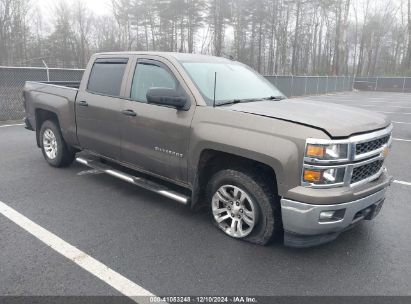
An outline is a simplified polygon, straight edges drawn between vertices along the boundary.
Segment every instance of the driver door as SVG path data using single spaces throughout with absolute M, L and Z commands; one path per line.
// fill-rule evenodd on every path
M 123 100 L 122 107 L 122 113 L 130 113 L 124 115 L 121 125 L 121 156 L 122 160 L 142 170 L 164 178 L 187 183 L 187 161 L 191 121 L 195 108 L 193 99 L 187 92 L 181 79 L 177 78 L 173 66 L 169 65 L 160 58 L 152 58 L 145 56 L 136 58 L 129 82 L 129 100 Z M 171 107 L 147 103 L 146 95 L 148 90 L 153 87 L 160 87 L 176 89 L 186 96 L 191 105 L 188 110 L 181 110 Z

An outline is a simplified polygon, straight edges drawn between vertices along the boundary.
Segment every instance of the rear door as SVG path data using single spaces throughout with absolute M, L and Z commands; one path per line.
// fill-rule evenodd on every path
M 135 117 L 124 115 L 121 125 L 122 147 L 121 156 L 122 160 L 138 168 L 163 177 L 185 183 L 187 179 L 187 162 L 190 128 L 195 106 L 194 99 L 175 67 L 166 60 L 156 56 L 139 55 L 131 68 L 127 88 L 129 99 L 123 101 L 122 110 L 134 113 Z M 147 103 L 146 94 L 151 87 L 162 87 L 175 89 L 187 97 L 191 107 L 187 110 L 179 110 L 175 108 Z
M 76 111 L 77 137 L 82 148 L 116 160 L 120 158 L 121 122 L 124 118 L 121 112 L 121 99 L 124 94 L 124 89 L 127 76 L 127 65 L 129 61 L 129 56 L 124 56 L 120 57 L 103 57 L 98 58 L 92 63 L 92 67 L 88 69 L 90 75 L 85 75 L 84 79 L 88 79 L 88 82 L 83 81 L 76 99 Z

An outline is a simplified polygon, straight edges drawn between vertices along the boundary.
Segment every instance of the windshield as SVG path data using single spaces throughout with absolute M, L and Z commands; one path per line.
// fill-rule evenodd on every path
M 244 65 L 236 62 L 222 62 L 218 63 L 202 62 L 181 62 L 184 68 L 192 79 L 209 106 L 213 106 L 214 93 L 215 73 L 217 73 L 216 78 L 216 105 L 234 101 L 238 102 L 245 101 L 250 101 L 273 97 L 285 98 L 285 96 L 273 85 L 261 75 Z

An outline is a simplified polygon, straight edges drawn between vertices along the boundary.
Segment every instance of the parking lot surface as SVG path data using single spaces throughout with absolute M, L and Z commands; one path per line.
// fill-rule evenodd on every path
M 77 163 L 65 169 L 56 169 L 47 165 L 35 143 L 35 133 L 25 130 L 22 125 L 0 127 L 0 200 L 29 219 L 143 288 L 157 295 L 395 295 L 411 295 L 411 220 L 411 94 L 372 92 L 350 92 L 331 95 L 313 96 L 307 98 L 374 110 L 387 115 L 394 123 L 392 152 L 387 161 L 388 170 L 396 181 L 389 189 L 384 207 L 376 219 L 362 224 L 344 233 L 335 242 L 309 249 L 289 249 L 278 243 L 263 247 L 228 238 L 211 224 L 208 214 L 193 212 L 175 202 L 103 174 L 95 174 Z M 121 295 L 119 291 L 52 249 L 0 213 L 0 295 Z

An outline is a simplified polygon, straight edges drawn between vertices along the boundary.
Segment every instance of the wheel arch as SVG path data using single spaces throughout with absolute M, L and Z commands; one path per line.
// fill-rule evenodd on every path
M 54 111 L 52 111 L 40 108 L 35 109 L 35 117 L 36 127 L 35 125 L 36 131 L 36 139 L 37 145 L 40 149 L 41 145 L 40 140 L 40 130 L 43 123 L 48 120 L 51 120 L 57 123 L 57 125 L 60 129 L 60 124 L 58 116 Z
M 193 184 L 191 206 L 192 209 L 200 209 L 206 205 L 205 198 L 205 192 L 208 181 L 215 173 L 223 169 L 233 168 L 238 169 L 257 171 L 265 176 L 268 184 L 276 194 L 278 191 L 278 178 L 276 170 L 265 162 L 257 158 L 252 158 L 228 152 L 211 149 L 204 149 L 201 153 L 199 157 L 196 169 L 196 172 Z

